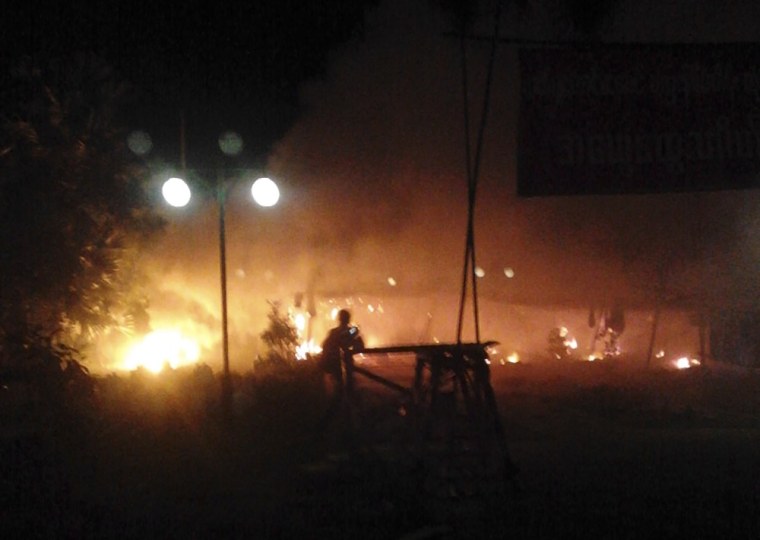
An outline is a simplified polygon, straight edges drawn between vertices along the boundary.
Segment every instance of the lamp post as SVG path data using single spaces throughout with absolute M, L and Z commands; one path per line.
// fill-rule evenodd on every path
M 224 414 L 228 418 L 231 411 L 231 383 L 229 361 L 228 321 L 227 288 L 225 216 L 226 212 L 227 182 L 224 174 L 220 171 L 216 187 L 215 199 L 218 207 L 219 223 L 218 231 L 219 237 L 222 332 L 223 369 L 222 390 L 222 406 Z M 177 177 L 171 177 L 162 185 L 162 194 L 167 203 L 175 207 L 185 207 L 191 199 L 191 190 L 185 180 Z M 275 182 L 266 177 L 260 177 L 251 185 L 251 194 L 254 200 L 259 206 L 266 207 L 274 206 L 279 201 L 279 190 Z

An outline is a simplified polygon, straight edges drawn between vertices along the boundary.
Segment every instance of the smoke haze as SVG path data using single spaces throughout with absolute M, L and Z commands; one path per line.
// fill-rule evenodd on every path
M 317 340 L 329 325 L 328 306 L 353 304 L 357 321 L 371 331 L 377 344 L 397 341 L 454 340 L 464 254 L 467 206 L 461 65 L 458 41 L 444 35 L 450 29 L 447 18 L 424 3 L 385 1 L 368 18 L 365 37 L 333 53 L 327 77 L 304 88 L 305 115 L 276 146 L 269 162 L 269 173 L 280 182 L 282 197 L 278 206 L 266 210 L 253 206 L 242 182 L 230 192 L 227 213 L 227 260 L 231 350 L 234 369 L 248 369 L 250 360 L 262 352 L 258 336 L 265 326 L 269 300 L 291 306 L 298 291 L 315 295 L 318 311 Z M 478 282 L 485 339 L 520 342 L 516 347 L 541 347 L 550 326 L 570 317 L 578 327 L 589 309 L 619 298 L 631 307 L 650 309 L 658 279 L 665 279 L 671 300 L 685 304 L 713 300 L 731 291 L 745 299 L 758 297 L 755 276 L 760 258 L 758 192 L 522 199 L 516 199 L 516 134 L 519 108 L 516 48 L 502 44 L 498 50 L 484 144 L 476 213 L 477 263 L 486 273 Z M 167 212 L 169 231 L 143 258 L 157 293 L 151 298 L 151 319 L 191 318 L 215 334 L 219 323 L 219 264 L 216 208 L 208 201 L 188 210 Z M 475 42 L 468 45 L 472 142 L 480 122 L 489 43 Z M 653 28 L 641 17 L 636 24 L 626 16 L 640 4 L 624 2 L 609 29 L 628 39 L 660 37 L 671 31 L 675 40 L 684 27 Z M 540 11 L 527 14 L 520 24 L 509 22 L 504 33 L 541 31 Z M 700 21 L 704 41 L 722 39 L 727 27 Z M 384 323 L 368 316 L 363 308 L 385 304 Z M 574 315 L 558 316 L 551 306 L 574 311 Z M 209 350 L 218 350 L 218 341 L 208 337 Z M 489 34 L 492 21 L 484 21 L 482 33 Z M 749 39 L 757 27 L 741 29 Z M 675 7 L 671 17 L 687 17 Z M 472 324 L 467 325 L 467 340 L 472 338 Z

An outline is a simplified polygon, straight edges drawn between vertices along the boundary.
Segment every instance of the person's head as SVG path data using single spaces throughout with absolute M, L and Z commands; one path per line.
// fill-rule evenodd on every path
M 346 309 L 341 309 L 338 313 L 337 317 L 340 324 L 340 325 L 345 326 L 349 324 L 351 319 L 351 315 L 349 311 Z

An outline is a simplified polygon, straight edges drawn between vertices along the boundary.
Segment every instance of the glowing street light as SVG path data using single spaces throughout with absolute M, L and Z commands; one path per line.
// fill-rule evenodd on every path
M 187 205 L 191 198 L 191 192 L 189 187 L 183 179 L 176 177 L 171 177 L 162 185 L 162 194 L 167 203 L 174 207 L 183 207 Z
M 227 184 L 224 177 L 220 175 L 215 196 L 219 210 L 219 242 L 221 289 L 223 364 L 223 380 L 222 393 L 223 407 L 225 414 L 229 414 L 231 403 L 231 384 L 229 362 L 228 320 L 227 297 L 226 239 L 225 228 L 225 213 L 227 193 Z M 191 191 L 188 185 L 182 178 L 173 177 L 166 180 L 162 187 L 162 194 L 167 203 L 174 207 L 185 207 L 191 199 Z M 251 193 L 255 202 L 262 207 L 272 207 L 278 202 L 280 193 L 276 183 L 269 178 L 263 177 L 256 180 L 251 187 Z
M 251 193 L 253 198 L 256 203 L 263 207 L 269 207 L 273 206 L 278 202 L 280 194 L 279 189 L 275 182 L 265 176 L 256 180 L 251 187 Z

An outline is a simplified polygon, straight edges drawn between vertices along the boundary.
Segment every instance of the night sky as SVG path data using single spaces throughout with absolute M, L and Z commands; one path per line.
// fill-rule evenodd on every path
M 185 114 L 189 144 L 194 145 L 194 156 L 212 154 L 217 138 L 208 136 L 208 132 L 236 129 L 249 142 L 249 159 L 260 160 L 296 118 L 301 87 L 304 81 L 324 76 L 330 50 L 362 35 L 365 6 L 376 2 L 335 0 L 318 2 L 283 1 L 227 2 L 222 3 L 191 1 L 178 5 L 162 2 L 77 2 L 52 5 L 40 2 L 18 2 L 11 17 L 4 17 L 1 44 L 5 61 L 13 63 L 22 54 L 38 59 L 64 57 L 73 53 L 94 52 L 115 69 L 119 77 L 132 85 L 129 123 L 150 132 L 165 159 L 176 157 L 180 110 Z

